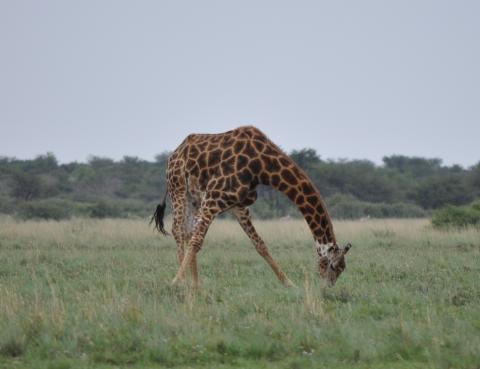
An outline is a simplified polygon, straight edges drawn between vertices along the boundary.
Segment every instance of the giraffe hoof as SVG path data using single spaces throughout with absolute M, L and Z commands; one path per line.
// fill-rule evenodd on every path
M 292 288 L 296 287 L 296 286 L 293 282 L 288 279 L 283 282 L 284 286 L 288 288 Z

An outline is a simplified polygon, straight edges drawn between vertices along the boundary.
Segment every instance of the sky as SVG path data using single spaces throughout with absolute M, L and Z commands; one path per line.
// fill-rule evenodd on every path
M 243 125 L 255 125 L 285 150 L 313 147 L 323 159 L 368 159 L 380 164 L 383 156 L 395 154 L 441 158 L 447 164 L 473 165 L 480 160 L 480 2 L 456 0 L 305 1 L 301 0 L 210 1 L 30 0 L 0 0 L 0 156 L 30 158 L 52 151 L 61 162 L 85 161 L 92 155 L 121 159 L 125 154 L 151 160 L 159 153 L 175 149 L 189 133 L 218 133 Z

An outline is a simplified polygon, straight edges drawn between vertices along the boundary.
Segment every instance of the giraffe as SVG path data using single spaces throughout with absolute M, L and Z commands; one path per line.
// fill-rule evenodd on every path
M 184 279 L 187 267 L 191 267 L 193 282 L 195 286 L 199 285 L 197 262 L 197 254 L 201 248 L 208 229 L 215 217 L 222 212 L 231 211 L 260 254 L 270 266 L 277 277 L 286 287 L 294 285 L 274 259 L 253 225 L 248 207 L 257 200 L 257 185 L 267 185 L 285 194 L 298 207 L 310 229 L 316 245 L 319 273 L 331 287 L 346 268 L 345 257 L 351 246 L 339 247 L 333 229 L 332 221 L 320 193 L 304 171 L 260 130 L 252 126 L 244 126 L 224 133 L 216 134 L 190 134 L 169 157 L 167 167 L 167 191 L 162 203 L 157 208 L 152 218 L 159 232 L 166 234 L 163 221 L 167 194 L 169 195 L 173 211 L 172 233 L 178 246 L 177 252 L 180 265 L 172 285 Z

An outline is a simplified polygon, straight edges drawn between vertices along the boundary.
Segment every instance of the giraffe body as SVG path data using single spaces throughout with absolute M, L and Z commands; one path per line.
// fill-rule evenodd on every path
M 191 265 L 194 284 L 198 284 L 198 274 L 196 262 L 196 253 L 201 249 L 204 237 L 211 223 L 217 215 L 226 211 L 232 211 L 236 218 L 255 246 L 256 250 L 266 260 L 282 283 L 289 286 L 293 285 L 273 258 L 252 224 L 248 208 L 257 198 L 257 186 L 261 184 L 270 186 L 286 194 L 297 206 L 302 213 L 317 244 L 320 274 L 333 284 L 345 268 L 344 256 L 350 247 L 338 248 L 336 241 L 331 220 L 319 192 L 303 170 L 265 135 L 255 127 L 248 126 L 218 134 L 190 134 L 169 157 L 167 168 L 168 193 L 171 200 L 173 212 L 173 221 L 172 232 L 178 246 L 178 256 L 180 264 L 174 283 L 184 278 L 186 268 Z M 162 219 L 155 219 L 158 226 Z M 185 254 L 184 245 L 188 246 Z

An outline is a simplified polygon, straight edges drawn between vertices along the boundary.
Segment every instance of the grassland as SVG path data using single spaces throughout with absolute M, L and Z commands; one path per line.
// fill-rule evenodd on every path
M 354 245 L 348 256 L 347 269 L 334 288 L 327 288 L 317 275 L 312 241 L 305 223 L 296 220 L 255 222 L 259 231 L 286 272 L 298 288 L 284 289 L 236 223 L 227 220 L 217 221 L 210 230 L 199 260 L 203 286 L 199 291 L 186 286 L 172 288 L 169 284 L 177 268 L 176 247 L 172 239 L 158 236 L 141 220 L 75 220 L 59 222 L 19 222 L 3 217 L 0 221 L 0 368 L 155 368 L 159 367 L 210 368 L 480 368 L 480 231 L 472 229 L 444 232 L 431 229 L 426 220 L 371 220 L 364 222 L 335 221 L 337 237 L 343 242 L 351 241 Z

